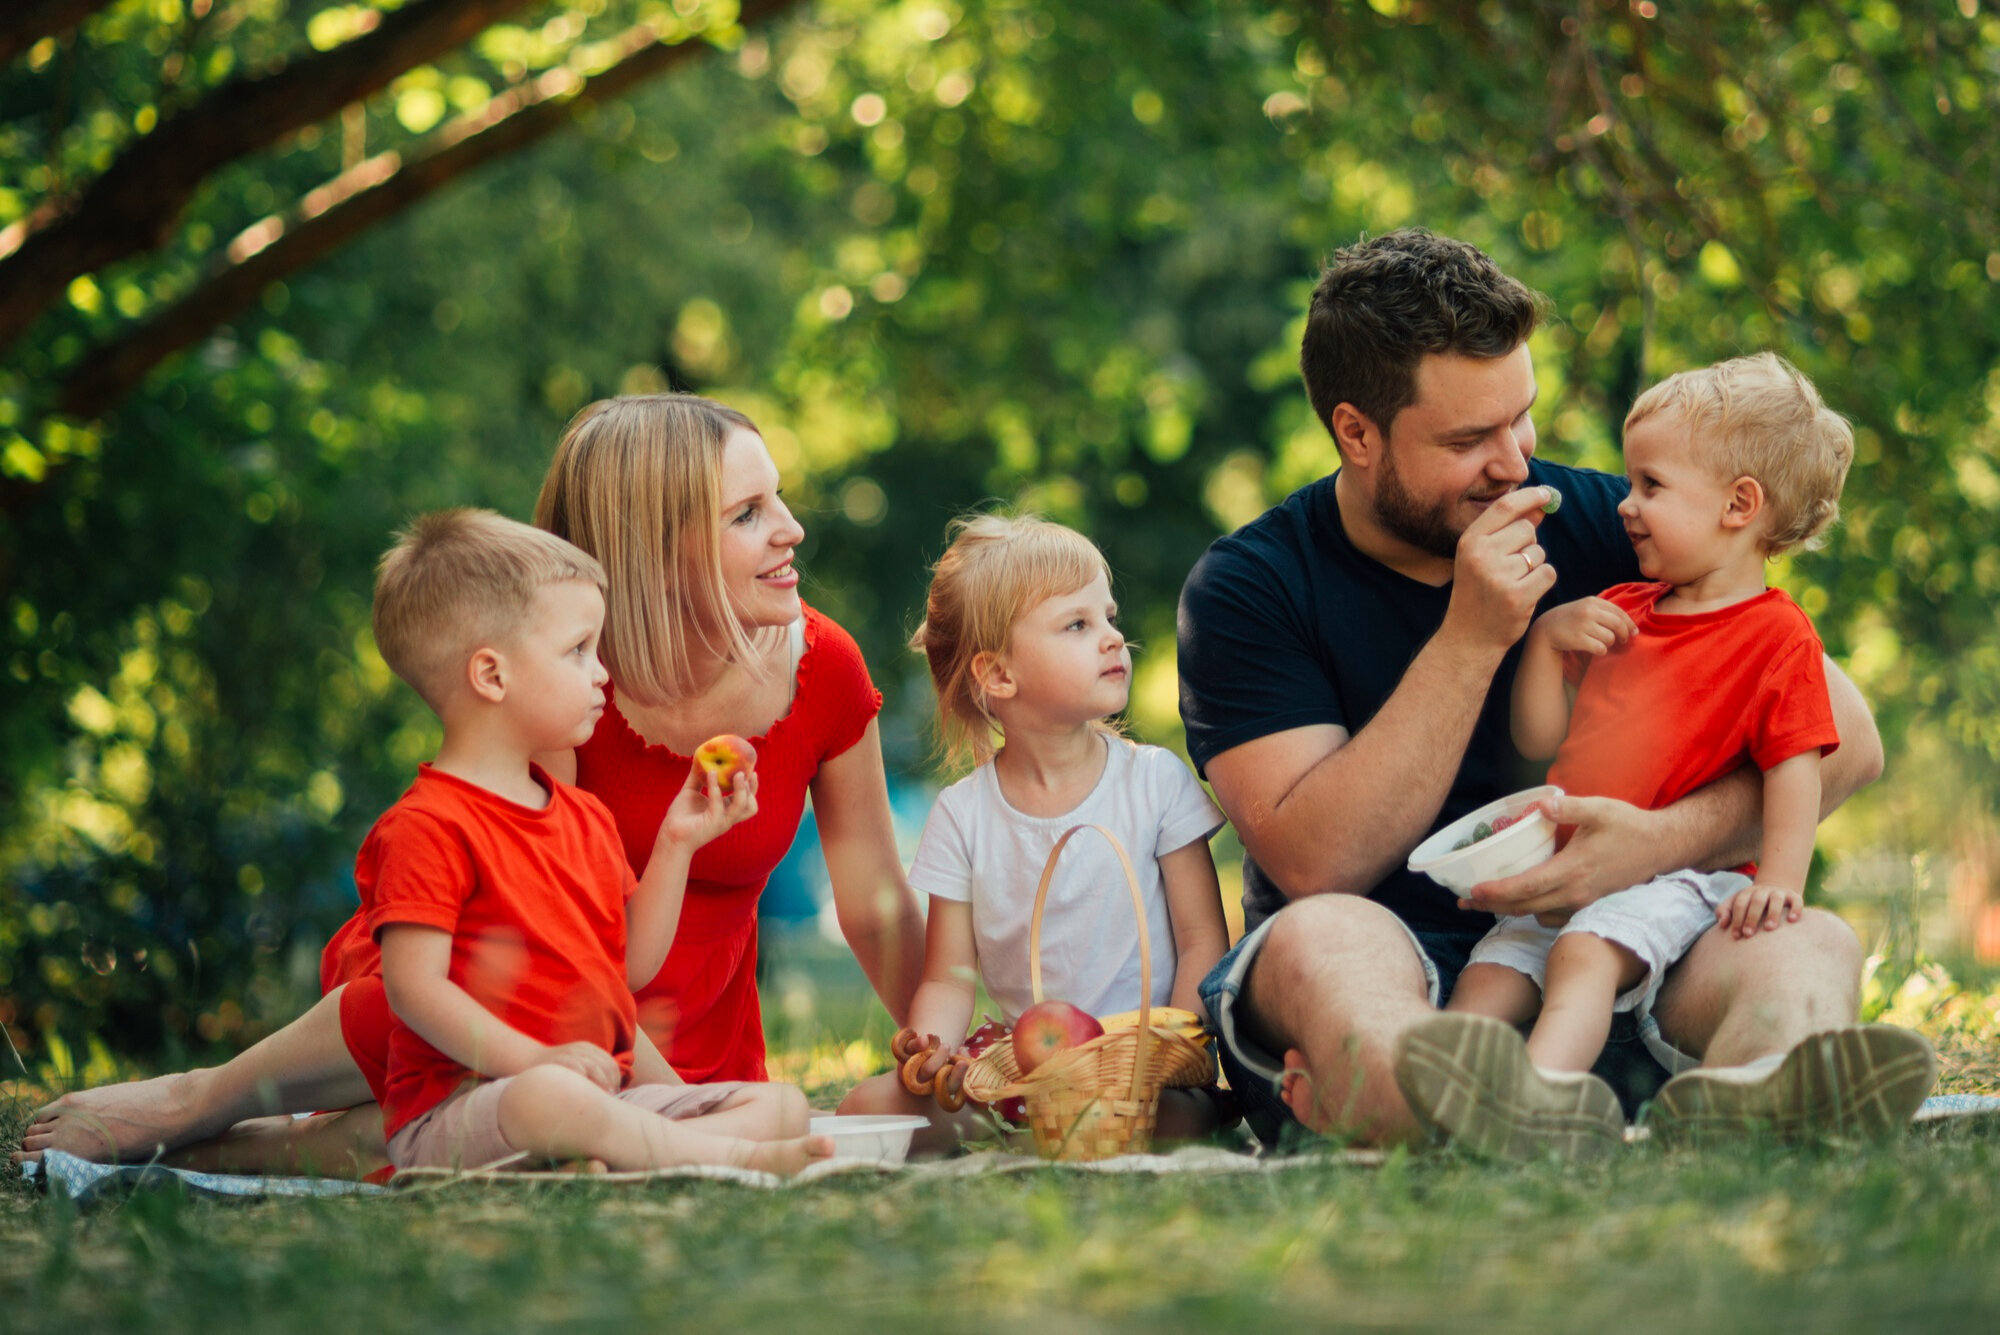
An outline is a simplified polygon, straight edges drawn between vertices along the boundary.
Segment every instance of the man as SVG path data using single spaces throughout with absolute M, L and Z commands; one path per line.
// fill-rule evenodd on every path
M 1731 867 L 1756 854 L 1760 787 L 1755 772 L 1737 772 L 1658 812 L 1607 799 L 1564 798 L 1554 816 L 1577 831 L 1562 853 L 1531 872 L 1476 888 L 1468 910 L 1450 892 L 1405 868 L 1408 852 L 1431 831 L 1490 800 L 1541 781 L 1512 748 L 1507 716 L 1519 643 L 1537 611 L 1641 576 L 1615 509 L 1627 489 L 1623 479 L 1534 461 L 1536 379 L 1528 346 L 1540 300 L 1471 245 L 1407 229 L 1341 250 L 1315 289 L 1300 361 L 1308 392 L 1343 465 L 1210 548 L 1188 577 L 1178 618 L 1183 711 L 1190 751 L 1245 844 L 1246 936 L 1202 986 L 1222 1033 L 1224 1066 L 1259 1137 L 1274 1142 L 1288 1122 L 1381 1144 L 1421 1137 L 1394 1075 L 1398 1038 L 1440 1006 L 1494 911 L 1561 915 L 1675 867 Z M 1599 1068 L 1633 1107 L 1674 1067 L 1694 1067 L 1662 1091 L 1655 1108 L 1701 1119 L 1834 1126 L 1851 1100 L 1890 1100 L 1905 1121 L 1935 1073 L 1927 1044 L 1906 1031 L 1853 1028 L 1862 950 L 1840 919 L 1816 909 L 1783 930 L 1742 941 L 1712 930 L 1673 971 L 1636 1033 L 1615 1031 Z M 1830 692 L 1842 744 L 1824 763 L 1822 815 L 1880 773 L 1881 743 L 1859 692 L 1829 664 Z M 1563 1146 L 1561 1100 L 1518 1071 L 1527 1086 L 1505 1102 L 1506 1142 L 1529 1150 Z M 1562 492 L 1561 509 L 1545 517 L 1546 486 Z M 1467 1087 L 1492 1086 L 1493 1072 L 1467 1072 Z

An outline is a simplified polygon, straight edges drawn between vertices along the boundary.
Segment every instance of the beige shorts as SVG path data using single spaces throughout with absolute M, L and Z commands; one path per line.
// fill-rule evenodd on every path
M 518 1152 L 502 1135 L 499 1123 L 500 1098 L 513 1076 L 467 1085 L 397 1131 L 387 1144 L 390 1161 L 398 1168 L 446 1168 L 475 1169 L 515 1156 Z M 644 1084 L 618 1091 L 615 1098 L 674 1121 L 711 1113 L 731 1095 L 747 1086 L 740 1081 L 694 1085 Z

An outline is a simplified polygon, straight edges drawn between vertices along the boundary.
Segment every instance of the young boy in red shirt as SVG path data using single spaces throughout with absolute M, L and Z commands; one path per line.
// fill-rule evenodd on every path
M 1503 918 L 1475 948 L 1443 1015 L 1415 1027 L 1404 1037 L 1397 1075 L 1413 1110 L 1466 1148 L 1509 1156 L 1598 1154 L 1623 1140 L 1624 1120 L 1614 1091 L 1589 1071 L 1605 1042 L 1614 1010 L 1637 1010 L 1641 1035 L 1670 1070 L 1687 1063 L 1659 1039 L 1649 1012 L 1666 970 L 1717 924 L 1740 938 L 1798 921 L 1820 811 L 1820 757 L 1838 747 L 1818 638 L 1806 614 L 1781 590 L 1764 586 L 1764 562 L 1815 541 L 1833 520 L 1853 449 L 1852 431 L 1796 369 L 1768 352 L 1673 376 L 1641 395 L 1626 419 L 1624 450 L 1631 492 L 1618 508 L 1647 582 L 1623 585 L 1549 610 L 1534 623 L 1525 642 L 1512 700 L 1514 743 L 1528 759 L 1555 757 L 1548 781 L 1570 793 L 1616 798 L 1649 810 L 1662 808 L 1748 762 L 1764 773 L 1762 857 L 1731 871 L 1684 870 L 1597 900 L 1553 928 L 1528 917 Z M 1694 1071 L 1664 1087 L 1652 1120 L 1667 1130 L 1726 1124 L 1772 1111 L 1745 1101 L 1783 1097 L 1767 1066 Z M 1889 1090 L 1908 1107 L 1854 1109 L 1854 1130 L 1884 1134 L 1907 1121 L 1935 1077 L 1934 1058 L 1920 1036 L 1874 1025 L 1842 1033 L 1840 1040 L 1875 1045 L 1871 1061 L 1907 1069 Z M 1524 1105 L 1569 1114 L 1568 1129 L 1552 1133 L 1515 1113 Z M 1524 1048 L 1513 1026 L 1535 1021 Z
M 597 1160 L 616 1171 L 712 1162 L 790 1174 L 832 1151 L 825 1137 L 806 1137 L 809 1112 L 800 1090 L 784 1084 L 681 1084 L 638 1027 L 631 981 L 651 979 L 670 944 L 687 859 L 654 857 L 645 881 L 635 883 L 610 814 L 594 797 L 552 779 L 530 757 L 581 744 L 602 712 L 607 675 L 596 654 L 604 613 L 604 574 L 596 560 L 555 536 L 485 511 L 452 510 L 419 517 L 381 561 L 374 606 L 375 638 L 386 662 L 438 713 L 444 732 L 437 757 L 367 836 L 356 871 L 368 931 L 380 942 L 383 986 L 397 1021 L 390 1035 L 383 1105 L 390 1160 L 398 1167 L 477 1166 L 525 1154 L 531 1161 Z M 696 847 L 754 812 L 754 776 L 740 776 L 727 796 L 692 775 L 662 834 Z

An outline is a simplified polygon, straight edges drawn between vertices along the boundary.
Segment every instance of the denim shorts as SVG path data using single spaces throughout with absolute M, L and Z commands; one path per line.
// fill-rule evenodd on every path
M 1266 1147 L 1282 1148 L 1308 1136 L 1279 1096 L 1283 1054 L 1271 1054 L 1247 1029 L 1236 1008 L 1256 955 L 1281 911 L 1250 932 L 1219 960 L 1199 986 L 1199 993 L 1217 1028 L 1220 1066 L 1243 1111 L 1246 1124 Z M 1630 1118 L 1669 1076 L 1629 1012 L 1613 1016 L 1612 1031 L 1593 1071 L 1612 1085 Z M 1481 937 L 1478 933 L 1421 931 L 1403 924 L 1424 969 L 1429 1000 L 1433 1006 L 1443 1006 Z M 1674 1068 L 1695 1064 L 1681 1056 Z

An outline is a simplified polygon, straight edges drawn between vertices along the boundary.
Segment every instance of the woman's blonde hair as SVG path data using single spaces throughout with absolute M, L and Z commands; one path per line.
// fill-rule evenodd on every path
M 703 398 L 682 393 L 618 397 L 593 403 L 574 416 L 558 445 L 536 505 L 535 523 L 598 558 L 610 578 L 601 655 L 618 691 L 642 704 L 662 704 L 685 696 L 691 687 L 693 644 L 753 667 L 759 662 L 755 647 L 729 604 L 720 563 L 721 470 L 725 444 L 732 431 L 759 432 L 743 413 Z
M 997 728 L 973 668 L 979 655 L 1007 653 L 1014 621 L 1040 601 L 1082 588 L 1101 575 L 1109 582 L 1109 566 L 1095 544 L 1074 530 L 1038 517 L 988 513 L 960 518 L 948 527 L 949 545 L 934 567 L 923 621 L 910 643 L 926 655 L 938 699 L 938 737 L 949 768 L 984 762 L 994 754 Z
M 1855 450 L 1852 430 L 1846 419 L 1826 405 L 1811 380 L 1782 358 L 1767 351 L 1671 376 L 1641 394 L 1626 417 L 1625 431 L 1652 416 L 1669 411 L 1678 414 L 1700 456 L 1727 480 L 1748 476 L 1763 486 L 1771 518 L 1764 542 L 1765 554 L 1774 556 L 1794 548 L 1815 549 L 1838 516 L 1838 500 Z

